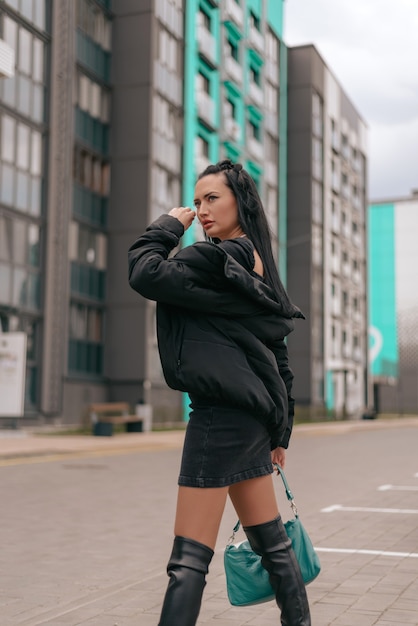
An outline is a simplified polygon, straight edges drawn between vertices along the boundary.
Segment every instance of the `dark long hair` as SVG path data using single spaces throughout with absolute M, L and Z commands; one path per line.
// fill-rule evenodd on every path
M 252 242 L 262 261 L 264 269 L 265 281 L 272 288 L 280 302 L 293 306 L 280 279 L 277 266 L 273 256 L 270 230 L 263 206 L 254 181 L 247 171 L 238 163 L 234 164 L 231 160 L 226 159 L 215 164 L 210 165 L 199 175 L 198 179 L 213 174 L 223 174 L 227 185 L 232 190 L 237 202 L 239 223 L 243 231 Z

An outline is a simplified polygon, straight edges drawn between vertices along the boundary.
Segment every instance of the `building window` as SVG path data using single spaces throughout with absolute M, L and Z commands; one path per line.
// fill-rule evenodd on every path
M 266 34 L 266 46 L 265 48 L 266 58 L 278 64 L 279 56 L 279 47 L 277 38 L 269 29 Z
M 87 305 L 73 302 L 70 307 L 69 332 L 69 360 L 68 365 L 70 373 L 81 375 L 101 375 L 103 368 L 103 322 L 104 314 L 102 309 Z
M 91 0 L 77 0 L 76 7 L 76 19 L 77 27 L 86 35 L 102 48 L 107 51 L 111 51 L 111 22 L 100 9 L 96 3 Z
M 230 57 L 232 57 L 235 61 L 239 62 L 239 43 L 237 39 L 233 39 L 232 37 L 228 36 L 227 39 L 227 49 L 229 53 Z
M 210 81 L 208 77 L 199 71 L 196 76 L 196 91 L 198 92 L 202 92 L 207 94 L 210 95 Z
M 72 221 L 70 225 L 69 234 L 69 257 L 71 261 L 76 261 L 84 264 L 93 266 L 101 270 L 106 269 L 107 253 L 107 239 L 105 235 L 77 222 Z
M 211 17 L 209 13 L 205 11 L 203 7 L 201 6 L 199 12 L 198 10 L 197 19 L 197 25 L 205 28 L 209 31 L 211 31 L 212 30 Z
M 278 90 L 274 86 L 269 83 L 266 83 L 265 88 L 265 103 L 266 109 L 272 113 L 278 113 Z
M 106 124 L 110 121 L 110 103 L 111 99 L 109 90 L 105 89 L 100 85 L 81 72 L 78 71 L 76 83 L 76 103 L 79 107 L 79 108 L 87 113 L 92 117 Z
M 44 42 L 22 26 L 18 26 L 16 22 L 7 16 L 3 16 L 3 39 L 15 50 L 16 60 L 15 76 L 2 80 L 0 84 L 0 96 L 6 104 L 15 109 L 21 114 L 39 123 L 44 121 L 44 80 L 45 76 L 44 59 Z
M 323 221 L 323 189 L 322 184 L 314 180 L 312 183 L 312 220 L 317 223 L 321 224 Z
M 101 159 L 89 152 L 76 146 L 74 149 L 73 162 L 73 175 L 74 181 L 93 192 L 106 197 L 110 191 L 110 164 L 106 161 Z
M 252 120 L 249 120 L 248 125 L 249 136 L 257 140 L 257 141 L 261 141 L 261 125 Z
M 259 88 L 261 85 L 261 72 L 260 67 L 254 65 L 250 66 L 249 71 L 250 80 L 256 84 Z
M 23 212 L 38 216 L 41 212 L 41 182 L 42 160 L 42 135 L 23 123 L 10 116 L 3 114 L 0 120 L 0 201 Z
M 259 31 L 260 31 L 261 25 L 260 18 L 252 11 L 250 11 L 249 19 L 250 27 L 252 27 Z
M 177 40 L 166 30 L 164 28 L 160 28 L 159 33 L 159 58 L 162 64 L 166 66 L 172 73 L 177 73 L 179 66 L 179 48 Z
M 319 95 L 314 92 L 312 96 L 312 129 L 314 134 L 322 138 L 323 134 L 323 104 L 321 99 Z

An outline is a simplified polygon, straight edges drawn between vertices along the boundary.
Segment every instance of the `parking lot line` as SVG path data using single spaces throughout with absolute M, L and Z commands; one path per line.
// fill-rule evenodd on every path
M 391 490 L 402 491 L 418 491 L 418 487 L 416 486 L 399 486 L 387 484 L 386 485 L 382 485 L 378 487 L 378 491 L 387 491 Z
M 328 507 L 321 509 L 321 512 L 329 513 L 337 511 L 356 512 L 366 512 L 383 513 L 406 514 L 418 514 L 418 509 L 405 509 L 385 508 L 363 507 L 356 507 L 344 506 L 337 504 L 335 504 Z
M 337 548 L 315 547 L 315 551 L 320 552 L 336 553 L 357 554 L 371 555 L 404 558 L 418 558 L 418 553 L 399 552 L 391 551 L 374 550 L 364 549 L 357 549 Z

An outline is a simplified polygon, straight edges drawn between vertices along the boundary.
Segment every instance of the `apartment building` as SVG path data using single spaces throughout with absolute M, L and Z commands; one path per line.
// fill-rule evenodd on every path
M 385 199 L 373 202 L 368 206 L 369 298 L 370 342 L 370 360 L 371 374 L 374 392 L 374 407 L 377 412 L 401 414 L 411 413 L 415 414 L 418 410 L 418 295 L 416 287 L 418 283 L 418 252 L 416 242 L 416 234 L 418 230 L 418 191 L 414 190 L 408 197 Z
M 154 218 L 176 205 L 192 203 L 195 177 L 210 162 L 226 156 L 241 161 L 255 178 L 266 206 L 276 243 L 286 234 L 286 142 L 278 143 L 286 128 L 286 50 L 281 41 L 283 1 L 263 0 L 226 0 L 142 0 L 136 3 L 112 3 L 108 0 L 46 1 L 0 0 L 0 37 L 16 52 L 15 76 L 2 79 L 0 87 L 1 147 L 0 236 L 2 241 L 0 264 L 1 279 L 0 310 L 3 331 L 22 330 L 28 334 L 27 384 L 25 414 L 77 423 L 87 402 L 118 399 L 153 403 L 156 418 L 175 420 L 183 418 L 182 396 L 166 388 L 162 377 L 155 337 L 155 305 L 139 298 L 127 285 L 126 249 Z M 186 243 L 202 237 L 198 229 L 187 234 Z
M 25 417 L 78 423 L 88 402 L 120 400 L 152 403 L 156 421 L 177 421 L 185 415 L 182 395 L 167 388 L 161 373 L 155 334 L 155 305 L 138 297 L 127 285 L 127 248 L 154 218 L 176 205 L 192 205 L 195 177 L 210 163 L 226 157 L 244 164 L 256 181 L 268 215 L 283 281 L 289 267 L 289 293 L 309 317 L 290 340 L 297 378 L 297 401 L 338 411 L 356 411 L 364 401 L 365 291 L 364 210 L 366 162 L 365 125 L 314 48 L 288 51 L 282 40 L 284 0 L 147 0 L 113 3 L 109 0 L 0 0 L 0 68 L 6 65 L 0 83 L 0 315 L 2 332 L 24 331 L 28 339 Z M 186 245 L 203 237 L 197 224 L 185 234 Z M 288 67 L 292 79 L 288 101 Z
M 305 313 L 308 321 L 297 324 L 297 331 L 288 338 L 295 378 L 295 396 L 301 415 L 322 415 L 326 412 L 335 417 L 359 415 L 368 403 L 366 231 L 367 165 L 367 129 L 365 123 L 314 46 L 308 45 L 288 49 L 288 213 L 287 270 L 289 294 Z

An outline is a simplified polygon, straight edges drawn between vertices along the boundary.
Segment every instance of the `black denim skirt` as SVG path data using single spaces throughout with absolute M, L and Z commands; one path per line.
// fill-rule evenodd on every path
M 240 409 L 202 404 L 192 400 L 192 409 L 186 432 L 178 484 L 181 486 L 207 488 L 224 487 L 245 480 L 271 474 L 273 470 L 271 459 L 270 438 L 266 428 L 251 415 Z

